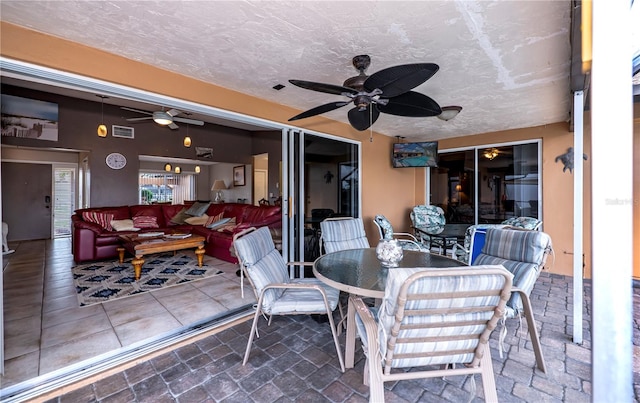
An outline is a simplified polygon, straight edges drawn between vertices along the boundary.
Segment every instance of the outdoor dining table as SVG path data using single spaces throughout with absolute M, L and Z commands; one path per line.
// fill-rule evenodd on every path
M 383 266 L 377 258 L 375 248 L 344 250 L 326 254 L 316 259 L 313 265 L 313 274 L 321 281 L 335 288 L 353 295 L 380 299 L 384 298 L 384 290 L 388 271 L 394 269 Z M 405 250 L 403 259 L 399 263 L 399 267 L 411 268 L 416 267 L 434 268 L 455 267 L 465 266 L 464 263 L 441 255 L 417 251 Z M 345 346 L 345 368 L 353 368 L 355 351 L 355 310 L 349 301 L 347 313 L 347 324 Z

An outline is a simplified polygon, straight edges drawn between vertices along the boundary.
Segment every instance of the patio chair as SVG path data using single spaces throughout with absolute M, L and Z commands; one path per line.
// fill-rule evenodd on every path
M 473 261 L 473 265 L 501 264 L 514 275 L 514 279 L 511 297 L 507 303 L 506 318 L 520 317 L 524 312 L 538 367 L 542 372 L 547 372 L 529 296 L 540 273 L 546 261 L 547 255 L 552 252 L 552 244 L 550 236 L 544 232 L 528 230 L 487 228 L 486 233 L 486 238 L 480 254 Z
M 413 207 L 410 215 L 416 238 L 430 250 L 434 246 L 438 248 L 441 254 L 443 247 L 446 251 L 447 246 L 451 246 L 456 242 L 456 238 L 446 239 L 444 243 L 442 239 L 429 236 L 431 234 L 436 234 L 440 233 L 444 230 L 446 222 L 444 211 L 440 207 L 432 205 L 418 205 Z
M 381 239 L 389 240 L 396 239 L 400 245 L 405 250 L 414 250 L 424 252 L 429 252 L 429 249 L 418 243 L 417 238 L 412 234 L 401 232 L 394 232 L 392 225 L 384 215 L 376 215 L 374 218 L 374 222 L 378 228 Z
M 500 265 L 447 268 L 400 268 L 389 270 L 385 287 L 385 295 L 380 309 L 370 308 L 358 297 L 351 297 L 351 301 L 355 306 L 357 329 L 363 344 L 366 360 L 364 370 L 364 383 L 370 386 L 369 402 L 384 402 L 383 382 L 481 373 L 485 401 L 497 402 L 497 394 L 488 339 L 491 333 L 504 313 L 506 302 L 510 295 L 513 276 Z M 472 386 L 472 396 L 476 392 Z
M 368 248 L 370 247 L 364 228 L 363 222 L 361 218 L 343 217 L 333 217 L 326 219 L 320 223 L 321 232 L 319 245 L 321 255 L 325 253 L 329 253 L 341 250 L 349 249 Z
M 234 240 L 234 246 L 242 267 L 254 291 L 257 302 L 256 310 L 243 362 L 244 366 L 248 361 L 254 334 L 258 336 L 257 331 L 257 324 L 261 314 L 268 316 L 268 325 L 270 325 L 273 315 L 320 314 L 327 314 L 341 369 L 345 369 L 332 313 L 337 307 L 339 300 L 339 290 L 329 286 L 316 279 L 290 279 L 287 265 L 282 256 L 276 249 L 269 231 L 267 227 L 249 228 Z M 304 262 L 290 262 L 294 265 L 304 265 Z
M 467 264 L 471 264 L 474 259 L 480 252 L 484 244 L 486 233 L 486 229 L 491 228 L 504 228 L 508 225 L 500 224 L 479 224 L 475 225 L 471 225 L 465 230 L 464 246 L 456 242 L 451 249 L 451 257 Z

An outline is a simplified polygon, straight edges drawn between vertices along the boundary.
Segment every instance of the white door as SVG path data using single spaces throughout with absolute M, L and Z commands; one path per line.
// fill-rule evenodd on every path
M 269 200 L 268 193 L 268 172 L 264 170 L 258 169 L 254 169 L 254 187 L 253 191 L 254 195 L 254 205 L 258 205 L 261 199 Z

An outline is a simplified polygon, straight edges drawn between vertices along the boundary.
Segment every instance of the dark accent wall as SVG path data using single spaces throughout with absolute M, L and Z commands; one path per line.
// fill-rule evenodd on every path
M 202 126 L 189 126 L 188 134 L 192 139 L 192 145 L 189 149 L 183 146 L 183 139 L 187 134 L 187 125 L 178 123 L 180 127 L 176 131 L 160 126 L 151 121 L 129 122 L 125 118 L 141 116 L 132 112 L 123 110 L 115 105 L 104 104 L 104 118 L 101 113 L 101 104 L 96 96 L 97 103 L 8 85 L 1 85 L 1 93 L 33 99 L 57 103 L 59 112 L 59 130 L 57 142 L 13 137 L 1 137 L 2 144 L 48 149 L 55 148 L 85 150 L 90 152 L 89 160 L 91 171 L 91 207 L 133 204 L 137 203 L 139 155 L 148 155 L 196 159 L 196 146 L 213 148 L 213 161 L 226 163 L 251 164 L 254 151 L 253 134 L 248 131 L 206 123 Z M 280 161 L 280 132 L 277 132 L 278 146 L 271 144 L 271 140 L 260 136 L 256 147 L 277 151 L 277 157 L 269 158 L 275 162 L 275 168 L 269 167 L 270 174 L 269 183 L 271 192 L 278 180 L 278 161 Z M 127 159 L 127 166 L 120 170 L 113 170 L 106 166 L 105 159 L 108 154 L 114 152 L 122 153 Z M 135 139 L 117 138 L 112 136 L 112 125 L 133 127 Z M 97 125 L 102 122 L 108 127 L 108 135 L 105 139 L 98 137 L 96 132 Z M 275 176 L 272 182 L 272 172 Z

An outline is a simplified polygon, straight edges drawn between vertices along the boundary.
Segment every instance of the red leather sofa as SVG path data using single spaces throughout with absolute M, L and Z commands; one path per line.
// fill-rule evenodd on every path
M 72 251 L 76 262 L 82 262 L 114 258 L 118 256 L 117 248 L 121 245 L 120 234 L 135 233 L 131 231 L 108 231 L 98 224 L 83 220 L 83 212 L 96 212 L 113 214 L 113 220 L 131 219 L 135 216 L 152 216 L 156 217 L 159 228 L 142 229 L 138 232 L 169 231 L 180 232 L 185 231 L 204 236 L 206 241 L 205 248 L 205 254 L 233 263 L 238 263 L 237 258 L 230 253 L 234 234 L 246 228 L 267 226 L 276 231 L 281 230 L 281 206 L 259 206 L 237 203 L 210 204 L 206 212 L 207 216 L 215 216 L 223 213 L 224 217 L 230 218 L 235 217 L 236 224 L 235 228 L 222 230 L 214 229 L 209 229 L 201 225 L 175 224 L 170 221 L 184 208 L 188 208 L 191 204 L 169 205 L 165 204 L 91 208 L 76 210 L 72 218 Z

